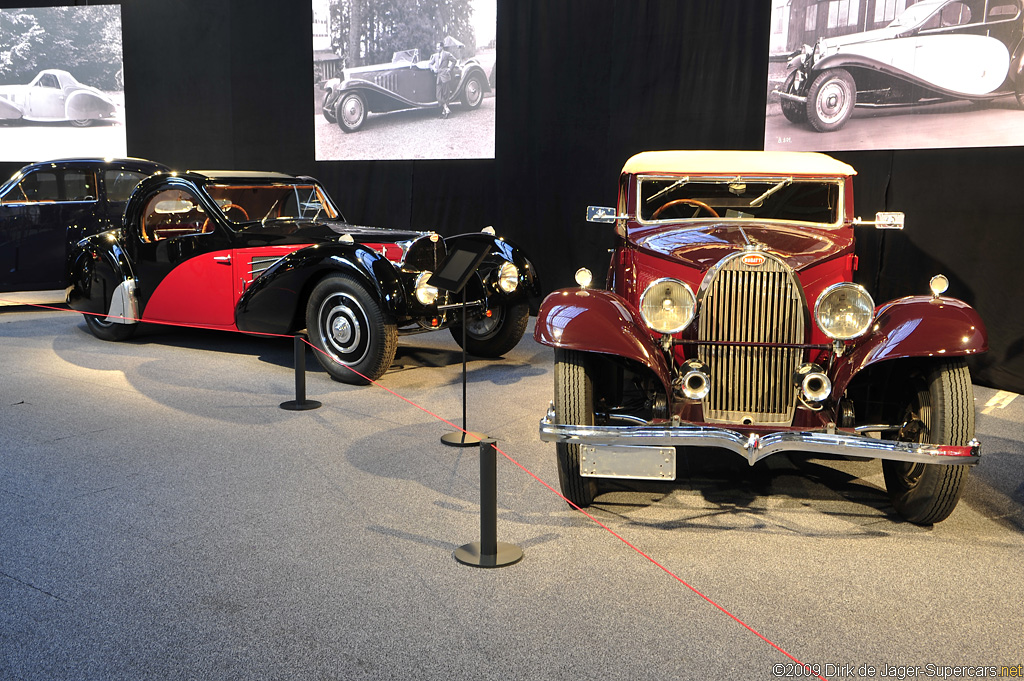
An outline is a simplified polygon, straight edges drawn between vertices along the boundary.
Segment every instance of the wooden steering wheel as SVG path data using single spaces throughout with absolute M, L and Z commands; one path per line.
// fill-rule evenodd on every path
M 229 203 L 220 206 L 222 212 L 226 214 L 232 208 L 239 210 L 243 215 L 245 220 L 248 221 L 249 217 L 245 209 L 241 206 L 237 204 Z M 202 226 L 202 232 L 206 234 L 210 219 L 211 218 L 207 217 Z
M 709 205 L 699 200 L 682 198 L 670 201 L 659 207 L 653 214 L 651 219 L 657 219 L 660 214 L 667 209 L 679 205 L 691 205 L 707 211 L 714 217 L 718 218 L 720 215 Z

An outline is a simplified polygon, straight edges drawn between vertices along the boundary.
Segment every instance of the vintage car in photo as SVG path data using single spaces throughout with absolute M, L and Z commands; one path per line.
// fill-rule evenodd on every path
M 123 227 L 83 239 L 72 257 L 68 304 L 83 313 L 89 330 L 100 339 L 116 341 L 131 337 L 140 323 L 148 322 L 268 334 L 292 334 L 305 328 L 321 364 L 334 379 L 358 385 L 379 377 L 392 365 L 399 335 L 448 328 L 458 343 L 462 343 L 461 300 L 431 284 L 431 277 L 450 250 L 479 248 L 487 253 L 464 289 L 468 309 L 465 350 L 480 357 L 498 357 L 514 347 L 525 332 L 529 314 L 528 295 L 540 293 L 534 267 L 517 246 L 493 235 L 492 230 L 443 238 L 436 233 L 361 226 L 346 222 L 324 188 L 314 178 L 248 171 L 193 171 L 152 176 L 141 183 L 126 207 Z
M 820 133 L 843 128 L 856 107 L 873 108 L 918 105 L 954 100 L 986 101 L 1015 94 L 1019 105 L 1024 106 L 1024 19 L 1020 0 L 919 0 L 884 28 L 820 40 L 814 46 L 806 45 L 789 61 L 791 70 L 778 94 L 783 115 L 794 124 L 808 123 Z
M 157 172 L 170 170 L 165 165 L 141 159 L 117 159 L 78 158 L 48 161 L 24 166 L 0 187 L 0 291 L 52 290 L 66 288 L 68 257 L 75 245 L 86 236 L 118 227 L 129 196 L 141 180 Z
M 327 120 L 336 124 L 345 132 L 355 132 L 362 128 L 370 113 L 385 113 L 411 109 L 438 108 L 435 73 L 428 66 L 428 60 L 421 60 L 418 48 L 395 52 L 391 63 L 348 68 L 344 69 L 343 76 L 327 81 L 321 107 L 322 113 Z M 449 37 L 444 40 L 445 47 L 459 60 L 452 73 L 452 102 L 460 101 L 465 108 L 477 109 L 491 88 L 488 77 L 479 61 L 474 58 L 460 59 L 462 44 Z
M 897 512 L 912 523 L 929 524 L 946 518 L 958 502 L 970 466 L 978 461 L 979 445 L 974 438 L 974 402 L 966 357 L 987 350 L 987 333 L 979 316 L 967 303 L 942 295 L 949 281 L 937 274 L 926 292 L 877 304 L 864 287 L 856 282 L 855 230 L 873 224 L 880 228 L 902 228 L 902 213 L 879 213 L 871 223 L 854 218 L 852 167 L 823 154 L 794 152 L 669 151 L 643 153 L 629 159 L 622 170 L 616 207 L 590 208 L 587 217 L 614 230 L 615 240 L 605 288 L 594 288 L 587 270 L 577 272 L 579 287 L 555 291 L 543 299 L 534 338 L 555 350 L 554 401 L 540 427 L 541 439 L 555 443 L 562 492 L 574 504 L 585 507 L 594 500 L 601 478 L 675 479 L 677 447 L 711 447 L 742 455 L 751 464 L 780 452 L 881 458 L 886 488 Z
M 69 122 L 72 126 L 87 127 L 98 121 L 115 119 L 116 106 L 110 98 L 98 89 L 80 83 L 67 71 L 55 69 L 42 70 L 28 85 L 0 85 L 0 120 L 21 120 L 31 122 Z

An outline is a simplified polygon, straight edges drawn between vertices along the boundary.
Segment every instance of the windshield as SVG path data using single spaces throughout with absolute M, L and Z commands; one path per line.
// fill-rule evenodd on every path
M 889 25 L 889 27 L 905 27 L 914 26 L 921 22 L 934 12 L 936 8 L 943 4 L 943 0 L 922 0 L 922 1 L 909 7 L 899 16 L 894 19 Z
M 285 184 L 271 183 L 267 184 L 207 184 L 205 188 L 210 196 L 216 201 L 230 221 L 236 223 L 286 218 L 339 218 L 338 213 L 322 188 L 314 183 Z
M 842 223 L 841 201 L 841 183 L 838 179 L 828 180 L 804 180 L 785 177 L 768 178 L 735 176 L 718 178 L 696 177 L 653 177 L 645 176 L 640 178 L 638 219 L 645 222 L 724 218 L 793 221 L 837 226 Z

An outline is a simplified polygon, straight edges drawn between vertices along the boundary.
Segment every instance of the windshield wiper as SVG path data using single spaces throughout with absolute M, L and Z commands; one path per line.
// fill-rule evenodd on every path
M 749 207 L 760 207 L 765 199 L 789 184 L 793 182 L 793 178 L 786 178 L 749 203 Z
M 686 176 L 678 180 L 664 189 L 656 193 L 647 199 L 647 203 L 651 203 L 659 197 L 671 191 L 680 186 L 687 184 L 690 180 L 688 176 Z

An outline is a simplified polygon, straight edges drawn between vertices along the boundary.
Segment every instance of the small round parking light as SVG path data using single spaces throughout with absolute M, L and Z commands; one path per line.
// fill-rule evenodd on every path
M 575 282 L 582 288 L 587 288 L 592 284 L 593 278 L 591 271 L 584 267 L 580 267 L 575 274 Z
M 944 275 L 940 274 L 931 278 L 929 282 L 929 287 L 932 294 L 936 298 L 948 290 L 949 284 L 949 279 Z

